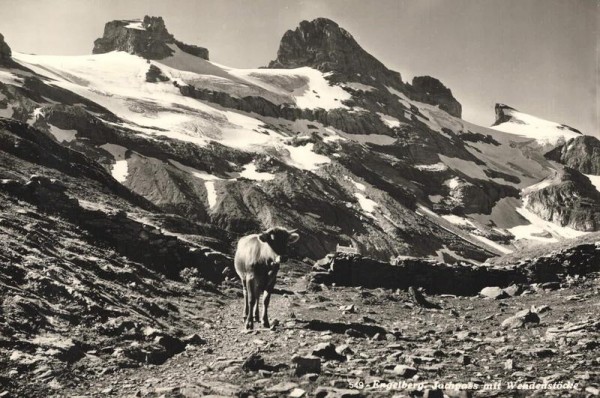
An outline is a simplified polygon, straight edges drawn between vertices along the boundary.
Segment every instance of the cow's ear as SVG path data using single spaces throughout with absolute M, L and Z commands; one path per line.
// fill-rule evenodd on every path
M 299 234 L 295 233 L 291 233 L 288 242 L 290 243 L 294 243 L 298 241 L 299 239 Z
M 268 242 L 269 238 L 269 233 L 265 232 L 260 234 L 259 233 L 259 237 L 260 241 L 264 242 Z

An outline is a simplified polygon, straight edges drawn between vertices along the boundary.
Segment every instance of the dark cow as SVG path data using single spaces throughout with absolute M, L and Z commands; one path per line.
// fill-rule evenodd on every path
M 280 264 L 287 260 L 288 245 L 297 241 L 299 237 L 295 230 L 289 230 L 279 227 L 274 227 L 262 233 L 249 235 L 240 239 L 238 243 L 234 262 L 236 271 L 242 281 L 245 305 L 244 310 L 244 316 L 246 329 L 253 329 L 253 321 L 259 322 L 259 299 L 263 292 L 263 312 L 262 323 L 264 327 L 269 327 L 268 310 L 270 299 L 275 283 Z

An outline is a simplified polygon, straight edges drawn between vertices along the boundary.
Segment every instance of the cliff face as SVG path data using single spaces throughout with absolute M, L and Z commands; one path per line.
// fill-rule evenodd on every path
M 3 36 L 0 32 L 0 63 L 7 61 L 11 59 L 12 52 L 11 49 L 5 41 Z
M 527 208 L 544 219 L 562 226 L 567 226 L 580 231 L 597 231 L 600 227 L 600 194 L 588 178 L 576 170 L 565 167 L 563 170 L 557 171 L 551 182 L 546 186 L 540 189 L 531 191 L 524 195 L 524 203 Z
M 413 79 L 412 84 L 411 97 L 418 101 L 434 105 L 438 105 L 443 110 L 456 117 L 461 117 L 462 113 L 462 106 L 453 96 L 452 91 L 443 84 L 438 79 L 428 76 L 419 76 L 414 78 Z
M 177 40 L 167 30 L 162 17 L 153 17 L 145 16 L 143 20 L 115 20 L 107 23 L 105 26 L 103 37 L 94 41 L 93 54 L 100 54 L 115 51 L 123 51 L 141 56 L 148 59 L 157 60 L 163 59 L 174 54 L 173 45 L 181 50 L 192 55 L 208 60 L 208 49 L 183 43 Z
M 571 168 L 575 169 L 584 174 L 600 175 L 600 140 L 593 136 L 583 136 L 575 138 L 545 154 L 545 157 L 565 165 Z

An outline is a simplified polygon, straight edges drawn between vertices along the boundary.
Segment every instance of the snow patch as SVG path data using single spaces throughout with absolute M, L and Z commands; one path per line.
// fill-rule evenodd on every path
M 265 172 L 258 172 L 256 169 L 256 164 L 253 162 L 244 166 L 243 171 L 238 175 L 251 180 L 260 181 L 269 181 L 274 179 L 275 175 Z
M 115 161 L 112 167 L 111 172 L 112 176 L 116 180 L 121 183 L 125 182 L 127 180 L 128 172 L 128 164 L 125 155 L 128 149 L 119 145 L 107 143 L 99 147 L 110 153 L 113 157 Z
M 50 125 L 50 127 L 49 132 L 55 137 L 57 141 L 61 143 L 66 142 L 71 142 L 76 139 L 77 131 L 75 130 L 67 130 L 61 129 L 53 125 Z
M 360 206 L 365 212 L 370 213 L 374 212 L 378 204 L 374 201 L 366 197 L 364 194 L 360 193 L 356 193 L 354 194 L 357 198 Z
M 207 200 L 209 204 L 209 207 L 212 208 L 216 205 L 217 199 L 217 194 L 215 189 L 215 185 L 214 181 L 205 181 L 205 186 L 207 193 Z
M 515 240 L 525 239 L 538 241 L 548 243 L 557 242 L 559 237 L 569 239 L 579 237 L 587 234 L 588 232 L 578 231 L 569 227 L 563 227 L 543 219 L 524 207 L 516 208 L 516 211 L 527 220 L 530 224 L 516 226 L 507 230 L 515 236 Z M 547 237 L 548 233 L 552 235 L 552 237 Z
M 313 152 L 314 143 L 308 143 L 303 146 L 298 146 L 296 147 L 288 145 L 284 146 L 290 154 L 290 161 L 291 165 L 304 170 L 314 170 L 318 169 L 320 165 L 332 162 L 328 157 Z
M 206 172 L 202 171 L 196 169 L 182 164 L 174 160 L 170 159 L 167 161 L 174 166 L 181 170 L 189 173 L 196 177 L 205 181 L 211 181 L 222 180 L 222 178 Z
M 397 118 L 378 112 L 377 113 L 377 114 L 380 118 L 388 127 L 393 128 L 398 127 L 402 124 L 400 122 Z
M 501 253 L 508 254 L 513 252 L 514 251 L 510 249 L 491 240 L 482 236 L 480 236 L 475 234 L 471 234 L 469 235 L 484 243 L 491 247 L 492 247 L 501 252 Z
M 447 170 L 448 168 L 444 163 L 440 162 L 438 162 L 438 163 L 426 165 L 415 165 L 414 167 L 419 170 L 424 171 L 440 172 L 443 171 Z

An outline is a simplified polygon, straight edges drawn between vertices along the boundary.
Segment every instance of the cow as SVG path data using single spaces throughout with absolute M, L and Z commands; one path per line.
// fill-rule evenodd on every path
M 280 264 L 287 261 L 288 245 L 296 242 L 300 238 L 296 230 L 289 230 L 279 227 L 274 227 L 258 234 L 252 234 L 241 238 L 237 245 L 234 262 L 236 271 L 242 282 L 244 299 L 244 317 L 246 329 L 253 329 L 253 323 L 259 321 L 259 298 L 263 293 L 263 308 L 262 325 L 267 328 L 271 327 L 268 320 L 268 307 L 275 283 Z

